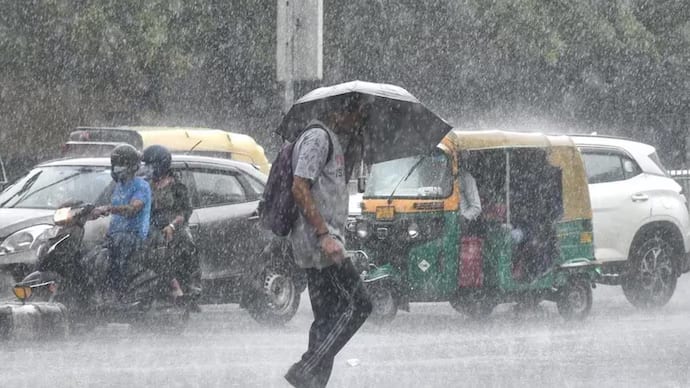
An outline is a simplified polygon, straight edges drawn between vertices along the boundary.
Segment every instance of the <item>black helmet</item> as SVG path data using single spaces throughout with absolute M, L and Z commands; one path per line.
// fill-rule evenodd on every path
M 133 146 L 126 144 L 116 146 L 111 153 L 111 169 L 112 167 L 111 175 L 115 181 L 121 181 L 134 176 L 139 167 L 140 157 L 139 153 Z
M 151 174 L 154 179 L 158 179 L 170 170 L 172 156 L 166 147 L 159 145 L 153 145 L 146 148 L 143 153 L 142 160 L 146 165 L 146 166 L 151 168 Z

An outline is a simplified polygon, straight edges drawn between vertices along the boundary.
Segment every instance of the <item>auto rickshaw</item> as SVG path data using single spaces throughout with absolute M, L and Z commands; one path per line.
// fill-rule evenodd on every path
M 251 136 L 218 129 L 187 127 L 137 126 L 123 126 L 121 127 L 79 127 L 69 135 L 69 139 L 63 146 L 63 156 L 92 156 L 109 155 L 113 148 L 121 143 L 127 143 L 140 150 L 155 144 L 162 145 L 168 148 L 170 152 L 192 154 L 231 159 L 251 164 L 263 173 L 268 174 L 270 166 L 263 149 Z
M 497 131 L 466 131 L 452 130 L 440 143 L 433 154 L 395 160 L 372 165 L 363 198 L 361 218 L 347 224 L 349 245 L 365 252 L 356 263 L 362 271 L 362 278 L 374 305 L 372 320 L 386 323 L 394 318 L 398 309 L 409 310 L 410 302 L 449 301 L 455 309 L 477 319 L 488 316 L 497 304 L 515 302 L 533 305 L 543 300 L 556 301 L 559 313 L 566 319 L 584 319 L 592 307 L 592 289 L 597 272 L 593 251 L 592 218 L 586 176 L 581 156 L 569 137 L 539 134 Z M 482 208 L 479 218 L 473 221 L 466 221 L 460 214 L 462 198 L 459 175 L 463 167 L 475 178 Z

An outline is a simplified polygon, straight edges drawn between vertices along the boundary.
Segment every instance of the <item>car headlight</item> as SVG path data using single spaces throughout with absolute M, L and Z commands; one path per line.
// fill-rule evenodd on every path
M 48 230 L 53 228 L 53 225 L 41 224 L 26 228 L 12 234 L 0 243 L 0 255 L 4 255 L 24 251 L 30 249 L 37 237 Z

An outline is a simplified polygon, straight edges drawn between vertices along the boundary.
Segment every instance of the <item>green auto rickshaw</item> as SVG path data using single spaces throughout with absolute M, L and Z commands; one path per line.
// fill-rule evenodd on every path
M 543 300 L 556 301 L 559 313 L 566 319 L 583 319 L 589 314 L 592 304 L 592 286 L 598 270 L 593 254 L 592 215 L 584 166 L 578 150 L 568 136 L 551 136 L 542 134 L 498 131 L 466 131 L 452 130 L 440 143 L 433 154 L 393 160 L 372 165 L 363 198 L 361 215 L 347 223 L 350 248 L 363 251 L 356 261 L 374 306 L 372 319 L 379 322 L 391 321 L 399 309 L 409 311 L 410 302 L 428 302 L 449 301 L 454 308 L 474 318 L 487 317 L 497 304 L 514 302 L 533 305 Z M 461 214 L 463 197 L 460 176 L 462 171 L 468 171 L 475 180 L 482 208 L 478 218 L 468 222 Z

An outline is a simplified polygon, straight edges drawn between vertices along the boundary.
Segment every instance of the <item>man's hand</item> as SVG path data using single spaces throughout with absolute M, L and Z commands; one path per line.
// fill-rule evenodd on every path
M 111 211 L 111 206 L 100 206 L 95 208 L 91 211 L 90 218 L 91 219 L 97 219 L 97 218 L 109 215 Z
M 319 239 L 319 243 L 322 251 L 330 260 L 337 264 L 341 264 L 345 258 L 345 254 L 343 245 L 336 239 L 330 235 L 324 235 Z
M 162 232 L 167 242 L 171 242 L 173 238 L 174 232 L 173 226 L 169 225 L 164 228 L 163 228 Z

